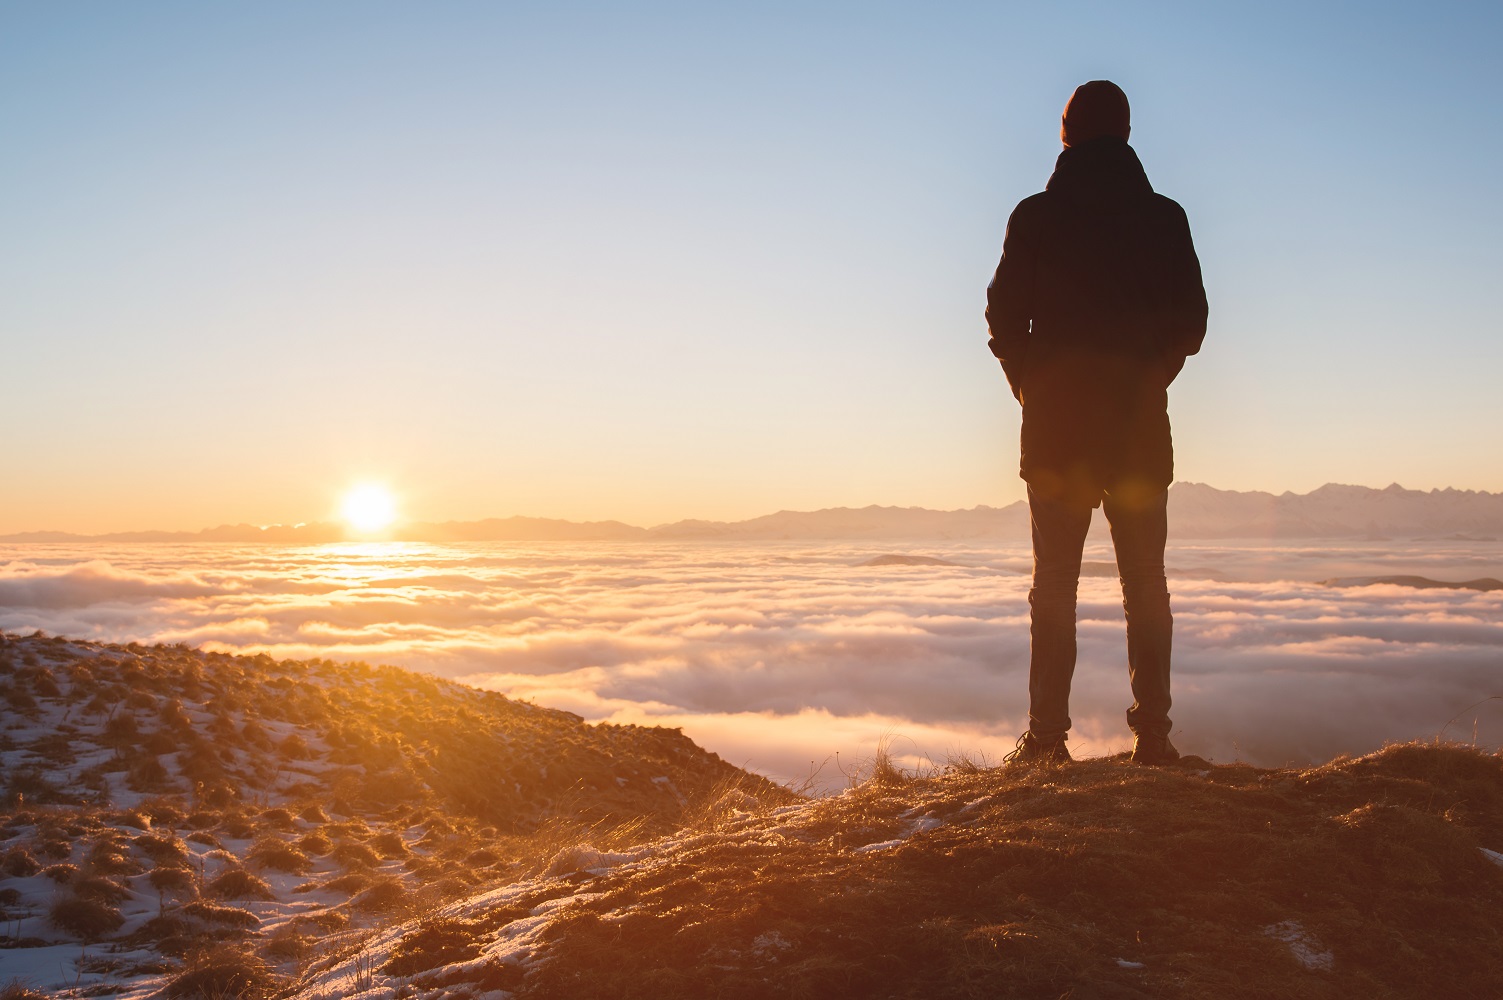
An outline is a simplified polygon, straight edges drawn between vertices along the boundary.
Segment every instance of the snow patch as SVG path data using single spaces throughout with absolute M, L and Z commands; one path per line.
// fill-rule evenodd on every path
M 932 816 L 922 816 L 911 821 L 908 831 L 909 836 L 920 833 L 928 832 L 946 825 L 942 819 Z
M 913 816 L 923 805 L 903 812 L 899 818 L 907 818 L 900 836 L 896 838 L 868 844 L 853 849 L 853 853 L 870 853 L 888 849 L 898 846 L 914 835 L 931 831 L 945 825 L 945 821 L 932 815 Z
M 595 875 L 603 875 L 624 864 L 640 860 L 646 852 L 645 848 L 627 852 L 600 851 L 589 845 L 569 846 L 558 852 L 550 862 L 545 872 L 546 875 L 559 875 L 580 871 Z
M 899 838 L 865 845 L 854 849 L 852 853 L 870 853 L 889 849 L 900 845 L 904 842 L 904 838 Z
M 678 801 L 681 807 L 687 807 L 688 803 L 688 799 L 684 796 L 668 776 L 658 776 L 651 779 L 652 783 L 670 792 Z
M 1298 921 L 1289 920 L 1264 928 L 1264 934 L 1286 944 L 1294 958 L 1304 967 L 1311 970 L 1328 971 L 1333 967 L 1334 957 L 1332 953 L 1322 948 L 1318 940 L 1306 931 Z
M 752 942 L 752 953 L 759 958 L 771 961 L 777 961 L 777 955 L 794 947 L 778 931 L 772 930 L 758 935 Z

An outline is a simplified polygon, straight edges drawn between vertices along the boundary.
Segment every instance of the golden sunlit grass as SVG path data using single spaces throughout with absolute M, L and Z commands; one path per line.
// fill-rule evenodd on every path
M 617 854 L 588 831 L 533 878 L 405 923 L 394 946 L 346 954 L 325 967 L 325 982 L 339 982 L 360 960 L 375 968 L 372 984 L 462 995 L 501 989 L 523 1000 L 613 997 L 664 1000 L 785 997 L 1075 1000 L 1492 997 L 1503 977 L 1497 913 L 1503 912 L 1503 871 L 1478 847 L 1503 848 L 1503 758 L 1464 745 L 1405 744 L 1302 771 L 1240 766 L 1150 769 L 1112 758 L 1046 767 L 985 769 L 968 762 L 924 776 L 878 767 L 843 795 L 782 808 L 732 787 L 673 837 Z M 298 1000 L 326 997 L 321 988 L 305 986 Z
M 0 751 L 25 764 L 0 777 L 0 875 L 46 883 L 28 902 L 52 932 L 81 942 L 118 940 L 126 908 L 146 904 L 155 915 L 127 936 L 177 969 L 164 989 L 186 996 L 244 978 L 247 997 L 283 987 L 304 999 L 354 994 L 360 982 L 422 996 L 507 990 L 520 999 L 610 997 L 1148 998 L 1495 996 L 1503 977 L 1503 871 L 1481 848 L 1503 852 L 1503 757 L 1456 744 L 1407 744 L 1309 769 L 1144 768 L 1111 758 L 1060 766 L 990 769 L 966 759 L 919 775 L 900 769 L 884 746 L 846 794 L 809 802 L 726 765 L 672 730 L 583 725 L 578 717 L 393 668 L 0 635 L 0 702 L 26 726 L 0 732 Z M 146 760 L 162 768 L 127 809 L 108 804 Z
M 396 501 L 388 489 L 378 484 L 362 484 L 355 487 L 346 495 L 341 508 L 342 518 L 356 531 L 364 533 L 379 531 L 391 525 L 397 517 Z
M 1302 771 L 1229 766 L 1205 770 L 1141 768 L 1116 759 L 1034 769 L 971 770 L 899 782 L 874 780 L 790 817 L 762 816 L 684 841 L 651 864 L 629 867 L 590 881 L 587 897 L 560 911 L 517 995 L 530 999 L 596 996 L 675 998 L 784 996 L 870 998 L 1191 998 L 1495 996 L 1503 980 L 1498 914 L 1503 911 L 1503 872 L 1478 847 L 1503 848 L 1503 759 L 1462 746 L 1408 744 Z

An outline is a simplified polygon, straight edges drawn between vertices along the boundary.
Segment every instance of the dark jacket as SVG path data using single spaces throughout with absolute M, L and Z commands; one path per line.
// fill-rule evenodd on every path
M 1099 502 L 1101 492 L 1158 491 L 1173 481 L 1173 457 L 1165 391 L 1188 357 L 1199 350 L 1206 328 L 1207 304 L 1186 215 L 1176 202 L 1154 193 L 1134 150 L 1122 139 L 1103 137 L 1064 149 L 1044 192 L 1021 201 L 1009 219 L 1002 257 L 988 292 L 987 318 L 992 348 L 1023 408 L 1021 474 L 1035 489 Z

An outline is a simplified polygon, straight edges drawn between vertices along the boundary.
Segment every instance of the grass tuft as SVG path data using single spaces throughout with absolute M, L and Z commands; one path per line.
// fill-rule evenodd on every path
M 170 979 L 161 992 L 167 998 L 212 998 L 216 1000 L 266 1000 L 275 994 L 281 982 L 266 962 L 247 949 L 227 944 L 191 954 L 182 970 Z
M 103 900 L 72 895 L 65 895 L 56 900 L 49 909 L 48 916 L 51 923 L 60 930 L 87 941 L 94 941 L 119 929 L 124 924 L 124 918 L 117 907 Z

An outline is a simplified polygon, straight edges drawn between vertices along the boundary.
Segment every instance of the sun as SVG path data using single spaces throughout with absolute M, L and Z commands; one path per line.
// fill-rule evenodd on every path
M 396 507 L 394 498 L 385 487 L 374 484 L 364 484 L 354 487 L 345 497 L 342 507 L 342 516 L 351 527 L 360 532 L 373 532 L 389 526 L 396 519 Z

